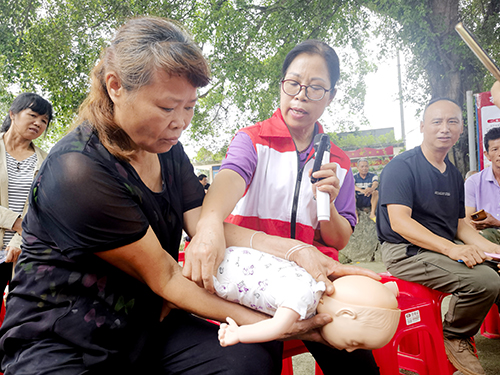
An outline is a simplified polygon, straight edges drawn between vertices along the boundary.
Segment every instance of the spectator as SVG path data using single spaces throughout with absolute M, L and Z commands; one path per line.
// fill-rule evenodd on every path
M 484 137 L 484 141 L 485 155 L 491 163 L 491 166 L 484 169 L 479 173 L 472 176 L 465 181 L 465 205 L 467 222 L 481 234 L 490 241 L 500 245 L 500 206 L 499 202 L 500 192 L 500 127 L 496 127 L 489 130 Z M 482 209 L 486 212 L 486 218 L 482 220 L 471 220 L 471 214 Z
M 445 315 L 443 325 L 445 350 L 452 364 L 464 374 L 485 374 L 474 352 L 471 337 L 477 333 L 492 304 L 499 302 L 500 280 L 497 266 L 484 261 L 488 258 L 483 252 L 500 253 L 500 247 L 486 240 L 465 222 L 464 186 L 461 174 L 448 158 L 447 153 L 458 139 L 463 130 L 462 114 L 459 106 L 450 99 L 439 98 L 431 101 L 426 107 L 420 127 L 423 137 L 422 145 L 405 152 L 389 162 L 382 172 L 377 220 L 377 229 L 381 247 L 382 258 L 389 272 L 400 279 L 416 282 L 439 291 L 452 294 L 448 311 Z M 456 244 L 455 238 L 463 242 Z
M 356 197 L 356 206 L 358 210 L 362 210 L 369 209 L 370 211 L 369 217 L 373 220 L 375 217 L 379 194 L 377 190 L 379 184 L 378 177 L 375 173 L 369 172 L 369 165 L 368 160 L 364 158 L 360 158 L 357 163 L 358 173 L 354 174 Z
M 210 186 L 209 182 L 208 184 L 208 179 L 206 175 L 204 174 L 200 174 L 198 177 L 199 182 L 201 183 L 205 191 L 206 192 Z
M 21 223 L 28 209 L 28 195 L 31 184 L 47 154 L 33 144 L 33 141 L 43 134 L 47 129 L 53 116 L 51 103 L 34 93 L 22 93 L 13 101 L 0 130 L 0 165 L 2 177 L 2 182 L 0 188 L 0 215 L 1 219 L 0 240 L 2 244 L 0 254 L 0 296 L 3 296 L 3 292 L 11 279 L 13 267 L 21 251 L 22 235 Z M 4 304 L 0 303 L 0 312 Z

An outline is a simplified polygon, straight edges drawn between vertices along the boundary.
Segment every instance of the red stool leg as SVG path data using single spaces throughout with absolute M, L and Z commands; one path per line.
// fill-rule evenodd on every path
M 500 339 L 500 317 L 498 308 L 496 304 L 493 305 L 482 324 L 480 330 L 482 336 L 492 339 Z
M 282 370 L 281 375 L 293 375 L 293 370 L 292 357 L 287 357 L 289 358 L 284 358 L 282 362 Z

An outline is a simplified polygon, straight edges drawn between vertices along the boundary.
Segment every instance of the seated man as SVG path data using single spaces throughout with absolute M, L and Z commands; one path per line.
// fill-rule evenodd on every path
M 450 99 L 435 99 L 426 106 L 420 128 L 424 138 L 421 146 L 405 152 L 390 161 L 381 174 L 380 196 L 377 214 L 377 230 L 381 246 L 382 259 L 391 274 L 401 279 L 419 283 L 439 291 L 452 294 L 448 311 L 444 318 L 443 327 L 445 350 L 452 364 L 464 374 L 485 374 L 474 352 L 470 338 L 476 334 L 493 303 L 499 303 L 500 281 L 497 264 L 491 263 L 484 252 L 500 253 L 500 246 L 487 241 L 465 221 L 464 186 L 461 174 L 449 160 L 447 154 L 463 131 L 462 113 L 460 107 Z M 459 245 L 454 239 L 462 241 Z
M 376 190 L 378 186 L 378 176 L 374 173 L 368 172 L 369 166 L 367 159 L 363 158 L 360 158 L 357 163 L 358 173 L 354 174 L 356 197 L 356 206 L 358 210 L 362 210 L 366 208 L 370 208 L 370 218 L 374 220 L 378 199 L 378 191 Z
M 486 168 L 479 173 L 472 176 L 465 181 L 465 206 L 467 222 L 489 241 L 500 244 L 500 204 L 499 204 L 500 190 L 500 127 L 489 129 L 484 138 L 484 154 L 491 162 L 491 166 Z M 486 218 L 481 220 L 471 220 L 471 214 L 482 209 L 486 212 Z

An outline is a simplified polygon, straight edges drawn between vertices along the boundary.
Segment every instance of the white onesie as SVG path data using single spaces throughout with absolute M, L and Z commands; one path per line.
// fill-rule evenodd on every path
M 225 256 L 218 269 L 217 276 L 214 280 L 215 287 L 217 295 L 230 301 L 236 302 L 256 310 L 273 315 L 278 307 L 287 307 L 297 312 L 301 319 L 312 317 L 316 312 L 316 307 L 325 289 L 325 283 L 317 282 L 309 273 L 294 262 L 285 260 L 263 252 L 249 248 L 239 247 L 230 247 L 226 249 Z

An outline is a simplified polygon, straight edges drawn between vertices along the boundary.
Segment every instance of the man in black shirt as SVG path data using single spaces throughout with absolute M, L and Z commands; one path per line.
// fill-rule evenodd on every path
M 450 99 L 435 99 L 427 105 L 420 127 L 423 137 L 422 145 L 397 156 L 384 168 L 380 180 L 377 228 L 383 260 L 389 272 L 398 278 L 419 283 L 434 289 L 452 294 L 450 306 L 443 323 L 446 350 L 449 360 L 464 374 L 485 374 L 473 351 L 470 337 L 477 333 L 484 318 L 493 304 L 499 302 L 500 279 L 496 265 L 491 265 L 485 252 L 500 253 L 500 247 L 483 238 L 464 221 L 465 214 L 463 180 L 461 175 L 448 159 L 447 154 L 459 137 L 463 130 L 462 114 L 459 106 Z

